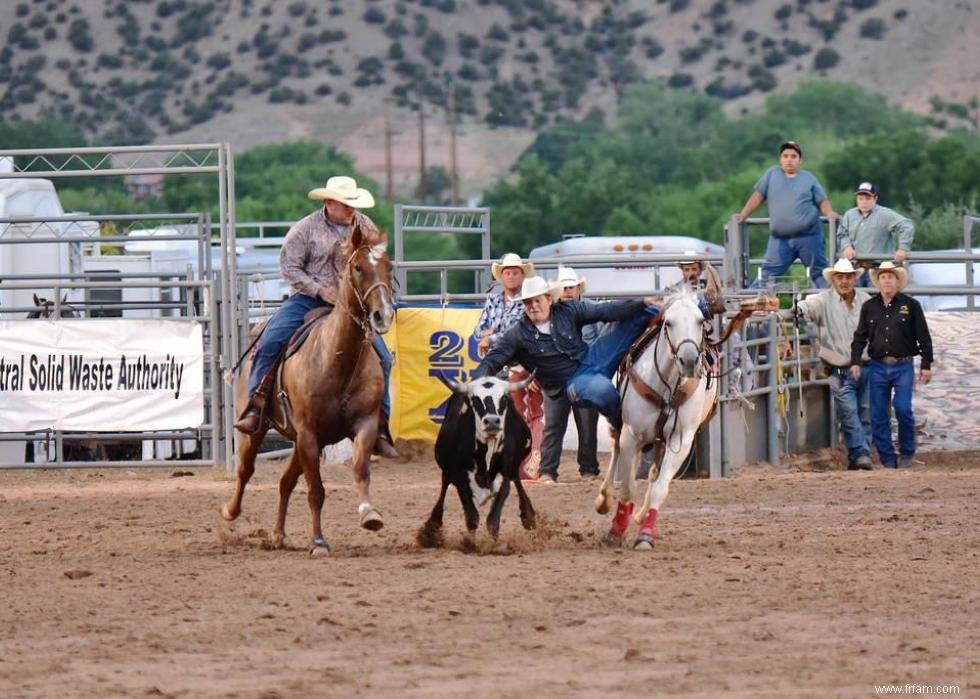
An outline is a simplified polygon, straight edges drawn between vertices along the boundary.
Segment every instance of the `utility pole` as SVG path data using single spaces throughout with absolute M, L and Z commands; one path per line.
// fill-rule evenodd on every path
M 393 200 L 392 143 L 392 132 L 389 109 L 389 102 L 385 99 L 384 108 L 384 131 L 385 153 L 385 198 L 390 204 Z
M 453 81 L 449 87 L 447 114 L 450 138 L 450 162 L 451 206 L 459 206 L 458 185 L 457 158 L 456 139 L 456 115 L 455 84 Z
M 421 91 L 421 87 L 419 84 L 417 89 L 419 120 L 419 165 L 420 169 L 419 186 L 419 197 L 424 204 L 427 192 L 426 179 L 425 133 L 425 117 L 424 104 Z

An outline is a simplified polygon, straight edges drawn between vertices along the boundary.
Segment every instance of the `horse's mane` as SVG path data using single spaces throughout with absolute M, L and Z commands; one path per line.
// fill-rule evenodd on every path
M 381 244 L 387 245 L 388 239 L 385 233 L 367 216 L 356 211 L 352 226 L 352 234 L 354 229 L 359 227 L 361 235 L 361 245 L 366 245 L 370 247 Z M 354 252 L 352 239 L 353 234 L 346 239 L 343 248 L 344 256 L 349 256 Z

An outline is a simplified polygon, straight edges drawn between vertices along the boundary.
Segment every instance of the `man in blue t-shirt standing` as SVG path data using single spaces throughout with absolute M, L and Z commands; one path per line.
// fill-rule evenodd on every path
M 758 181 L 752 194 L 737 217 L 741 224 L 764 202 L 768 202 L 770 222 L 770 236 L 760 277 L 752 284 L 753 288 L 765 284 L 770 276 L 781 276 L 798 258 L 808 269 L 813 286 L 824 288 L 828 285 L 822 276 L 822 270 L 828 266 L 825 252 L 826 244 L 819 215 L 835 219 L 839 218 L 820 183 L 813 174 L 800 168 L 803 159 L 801 146 L 796 141 L 787 141 L 779 146 L 779 165 L 770 167 Z

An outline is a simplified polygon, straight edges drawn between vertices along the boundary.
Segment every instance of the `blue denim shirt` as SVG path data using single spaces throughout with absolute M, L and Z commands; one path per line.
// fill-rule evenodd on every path
M 487 355 L 471 375 L 473 379 L 498 373 L 504 366 L 516 363 L 536 372 L 536 377 L 545 389 L 552 391 L 562 388 L 580 366 L 588 348 L 582 337 L 581 327 L 599 321 L 622 321 L 643 312 L 645 305 L 641 299 L 608 302 L 600 304 L 578 301 L 564 301 L 551 306 L 551 334 L 541 333 L 531 322 L 526 315 L 502 337 L 500 342 Z

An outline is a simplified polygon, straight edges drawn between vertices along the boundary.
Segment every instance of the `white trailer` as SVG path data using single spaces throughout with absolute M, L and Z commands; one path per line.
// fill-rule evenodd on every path
M 723 246 L 686 236 L 589 236 L 570 238 L 535 248 L 530 253 L 529 260 L 555 262 L 573 267 L 587 282 L 587 293 L 591 296 L 601 296 L 609 294 L 642 294 L 671 285 L 682 278 L 675 261 L 687 258 L 695 259 L 701 256 L 715 257 L 725 255 Z M 627 260 L 641 256 L 670 254 L 671 260 L 643 266 L 590 266 L 580 261 L 598 257 L 618 257 Z M 554 272 L 543 271 L 544 277 L 555 277 Z

